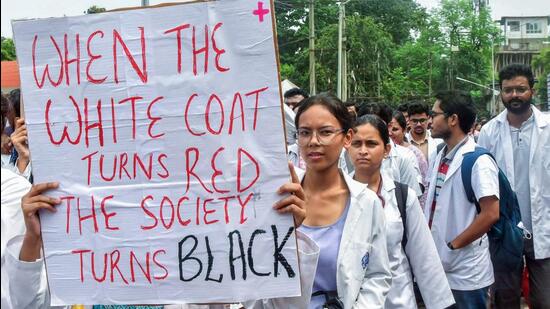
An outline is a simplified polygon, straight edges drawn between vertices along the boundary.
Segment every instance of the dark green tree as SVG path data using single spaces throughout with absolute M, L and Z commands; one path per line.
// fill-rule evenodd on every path
M 444 62 L 447 61 L 443 55 L 444 45 L 439 21 L 435 18 L 428 18 L 415 40 L 405 43 L 396 50 L 394 58 L 396 65 L 390 77 L 385 83 L 385 89 L 395 89 L 389 93 L 400 95 L 402 101 L 411 98 L 427 98 L 431 97 L 435 89 L 444 88 L 445 72 Z
M 346 39 L 348 86 L 350 96 L 377 98 L 395 104 L 411 98 L 431 98 L 436 90 L 454 88 L 469 91 L 478 98 L 481 106 L 487 94 L 483 88 L 456 81 L 457 76 L 484 85 L 490 85 L 491 71 L 491 44 L 499 42 L 499 28 L 495 26 L 486 7 L 475 9 L 470 0 L 443 0 L 440 7 L 428 13 L 412 0 L 371 0 L 366 1 L 350 1 L 346 6 Z M 309 35 L 309 0 L 282 0 L 275 3 L 282 78 L 288 78 L 305 89 L 309 83 L 308 39 Z M 338 2 L 327 0 L 315 0 L 316 56 L 317 84 L 320 91 L 335 90 L 337 81 Z
M 309 84 L 309 0 L 281 0 L 275 2 L 275 7 L 282 78 L 288 78 L 304 88 Z M 419 6 L 412 0 L 370 0 L 368 1 L 351 1 L 346 6 L 347 21 L 351 21 L 350 16 L 370 17 L 373 23 L 382 26 L 392 42 L 399 45 L 411 39 L 411 31 L 419 29 L 425 19 L 426 14 L 423 8 Z M 315 23 L 316 39 L 326 41 L 328 35 L 336 40 L 337 36 L 333 35 L 338 23 L 338 2 L 331 0 L 315 0 Z M 333 59 L 326 63 L 318 58 L 328 59 L 332 56 L 337 55 L 336 51 L 337 41 L 327 46 L 316 44 L 316 55 L 317 59 L 316 66 L 320 86 L 326 84 L 331 86 L 336 83 L 335 66 Z M 387 51 L 383 51 L 382 57 L 391 59 L 391 55 L 387 55 Z M 356 92 L 360 90 L 361 84 L 353 83 L 357 87 Z M 351 30 L 346 33 L 355 37 Z M 360 48 L 369 47 L 367 45 Z M 327 90 L 323 88 L 318 89 Z
M 279 53 L 281 68 L 281 77 L 284 79 L 288 78 L 301 87 L 306 88 L 309 82 L 309 0 L 282 0 L 275 2 L 275 8 Z M 326 26 L 337 24 L 338 20 L 338 8 L 335 1 L 331 0 L 315 0 L 315 26 L 317 39 L 320 33 Z M 322 71 L 322 64 L 317 62 L 317 69 Z
M 1 61 L 7 61 L 16 60 L 16 56 L 15 47 L 13 40 L 10 38 L 1 37 Z
M 356 13 L 362 16 L 372 17 L 375 22 L 384 25 L 385 29 L 390 35 L 395 44 L 400 45 L 411 39 L 411 31 L 419 30 L 425 22 L 427 15 L 426 10 L 413 0 L 369 0 L 367 1 L 352 1 L 347 4 L 346 9 L 348 14 Z
M 94 5 L 90 7 L 83 13 L 86 14 L 92 14 L 104 12 L 106 11 L 106 9 L 102 7 L 99 7 L 95 5 Z
M 542 67 L 542 74 L 539 76 L 538 81 L 535 85 L 536 92 L 543 106 L 547 106 L 546 102 L 548 102 L 548 90 L 547 86 L 548 80 L 548 76 L 550 73 L 550 46 L 541 50 L 540 54 L 534 57 L 532 63 L 532 68 L 538 67 Z
M 448 84 L 449 88 L 457 88 L 469 90 L 472 89 L 480 90 L 474 85 L 456 84 L 456 77 L 461 77 L 482 84 L 486 84 L 490 81 L 491 75 L 491 46 L 492 42 L 498 42 L 500 30 L 495 25 L 491 18 L 489 10 L 483 6 L 477 13 L 474 9 L 472 1 L 466 0 L 443 0 L 441 9 L 437 10 L 435 15 L 439 20 L 441 24 L 442 34 L 444 41 L 444 52 L 448 57 Z

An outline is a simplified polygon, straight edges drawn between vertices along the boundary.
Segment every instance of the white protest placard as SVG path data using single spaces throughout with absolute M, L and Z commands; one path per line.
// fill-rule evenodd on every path
M 50 194 L 63 200 L 56 214 L 41 213 L 46 267 L 53 305 L 70 304 L 160 304 L 202 302 L 227 302 L 300 295 L 300 286 L 293 218 L 275 213 L 271 206 L 282 197 L 276 193 L 278 187 L 290 179 L 286 159 L 272 9 L 268 1 L 232 0 L 208 2 L 71 17 L 18 21 L 13 23 L 35 182 L 60 181 L 60 188 Z

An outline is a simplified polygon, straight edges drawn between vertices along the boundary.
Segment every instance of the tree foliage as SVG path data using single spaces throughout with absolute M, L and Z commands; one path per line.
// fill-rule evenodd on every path
M 83 13 L 88 14 L 92 14 L 104 12 L 106 11 L 106 9 L 102 7 L 99 7 L 95 5 L 94 5 L 90 7 Z
M 541 50 L 540 54 L 533 58 L 532 67 L 542 67 L 543 72 L 540 77 L 538 81 L 535 85 L 536 92 L 541 102 L 548 102 L 548 90 L 547 86 L 548 82 L 548 76 L 550 73 L 550 46 Z
M 414 1 L 408 0 L 396 0 L 370 1 L 352 1 L 347 5 L 346 10 L 349 14 L 357 14 L 370 17 L 377 23 L 384 25 L 385 31 L 391 36 L 394 43 L 400 45 L 412 39 L 410 35 L 411 30 L 419 30 L 425 22 L 427 15 L 424 8 Z
M 16 60 L 16 56 L 15 47 L 13 40 L 9 38 L 1 37 L 1 61 L 7 61 Z
M 491 44 L 499 42 L 499 29 L 492 21 L 488 9 L 484 7 L 476 10 L 470 0 L 443 0 L 438 8 L 428 13 L 413 0 L 371 0 L 367 1 L 351 1 L 346 5 L 345 36 L 344 47 L 347 53 L 347 70 L 349 97 L 374 98 L 397 104 L 401 101 L 413 98 L 426 98 L 432 96 L 436 90 L 454 88 L 470 91 L 482 100 L 486 92 L 477 86 L 456 81 L 456 76 L 481 84 L 490 84 L 491 75 Z M 279 47 L 283 78 L 288 78 L 305 89 L 309 84 L 309 51 L 308 47 L 309 27 L 308 0 L 283 0 L 275 2 Z M 335 90 L 337 81 L 338 37 L 338 1 L 318 0 L 315 4 L 316 73 L 317 87 L 320 91 Z

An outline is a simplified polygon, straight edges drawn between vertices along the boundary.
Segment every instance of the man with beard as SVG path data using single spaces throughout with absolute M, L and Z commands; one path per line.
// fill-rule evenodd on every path
M 502 69 L 499 73 L 502 100 L 506 110 L 482 127 L 478 140 L 479 145 L 491 151 L 497 162 L 508 178 L 513 189 L 517 194 L 523 225 L 533 236 L 525 239 L 524 254 L 529 276 L 530 290 L 529 297 L 532 308 L 550 308 L 550 196 L 549 191 L 550 183 L 543 183 L 543 179 L 550 179 L 550 119 L 532 105 L 534 78 L 530 66 L 513 64 Z M 497 308 L 520 308 L 521 281 L 522 269 L 514 273 L 495 273 L 494 297 L 493 302 Z
M 426 200 L 424 211 L 450 286 L 458 308 L 486 308 L 486 303 L 488 288 L 494 281 L 493 269 L 490 257 L 488 240 L 486 233 L 499 218 L 499 191 L 498 168 L 494 160 L 489 156 L 480 156 L 472 167 L 471 182 L 473 191 L 481 211 L 477 212 L 476 205 L 468 200 L 463 184 L 461 169 L 464 155 L 475 151 L 476 143 L 467 135 L 475 121 L 476 115 L 474 104 L 471 95 L 456 91 L 438 93 L 433 109 L 432 136 L 444 140 L 445 145 L 435 158 Z
M 438 145 L 442 143 L 442 139 L 434 139 L 431 135 L 428 129 L 430 118 L 429 106 L 421 102 L 411 102 L 408 106 L 408 112 L 409 118 L 408 122 L 411 129 L 407 137 L 412 145 L 418 148 L 423 154 L 431 169 L 434 160 L 437 153 Z

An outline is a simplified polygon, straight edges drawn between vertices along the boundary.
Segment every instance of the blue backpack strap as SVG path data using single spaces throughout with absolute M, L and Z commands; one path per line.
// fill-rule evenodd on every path
M 486 149 L 480 146 L 476 146 L 474 151 L 470 153 L 464 155 L 461 167 L 461 173 L 463 185 L 465 190 L 468 201 L 475 204 L 478 213 L 480 212 L 480 208 L 475 196 L 471 183 L 472 173 L 473 166 L 478 158 L 483 155 L 489 155 L 494 160 L 493 155 Z

